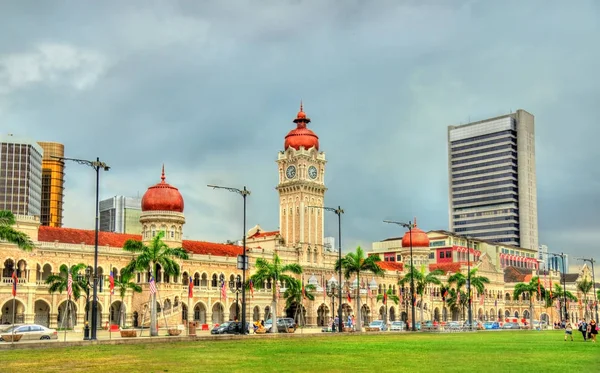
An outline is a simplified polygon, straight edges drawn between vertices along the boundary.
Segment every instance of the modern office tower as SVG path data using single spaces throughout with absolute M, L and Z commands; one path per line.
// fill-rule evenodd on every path
M 548 247 L 545 245 L 539 245 L 538 252 L 538 260 L 542 263 L 544 267 L 547 266 L 548 260 Z
M 99 205 L 100 217 L 100 231 L 132 234 L 141 234 L 142 226 L 139 220 L 141 212 L 141 198 L 120 196 L 116 196 L 111 198 L 100 201 Z
M 561 273 L 569 273 L 569 263 L 568 256 L 566 253 L 564 256 L 564 271 L 563 268 L 563 258 L 559 256 L 550 256 L 548 259 L 548 267 L 550 270 L 557 271 Z
M 323 245 L 326 251 L 337 251 L 337 249 L 335 245 L 335 237 L 324 237 L 323 241 Z
M 64 161 L 55 157 L 64 157 L 64 145 L 56 142 L 37 142 L 43 148 L 42 169 L 42 187 L 41 210 L 40 221 L 43 226 L 62 227 L 63 210 L 64 184 Z
M 14 137 L 14 135 L 0 135 L 0 210 L 8 210 L 17 215 L 32 215 L 39 216 L 41 211 L 42 177 L 42 163 L 43 149 L 39 146 L 37 142 L 27 139 Z
M 450 230 L 459 234 L 517 246 L 538 251 L 538 230 L 535 158 L 534 116 L 522 109 L 517 112 L 463 125 L 448 127 L 449 207 L 449 216 Z

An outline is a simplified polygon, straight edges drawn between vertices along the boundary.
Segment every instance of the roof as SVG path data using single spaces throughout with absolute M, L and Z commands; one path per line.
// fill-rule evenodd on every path
M 573 283 L 576 282 L 579 277 L 579 274 L 577 273 L 567 273 L 563 275 L 561 275 L 561 282 L 563 281 L 563 277 L 564 277 L 564 281 L 567 282 Z
M 532 269 L 516 267 L 513 266 L 509 266 L 504 269 L 504 279 L 505 283 L 528 282 L 531 278 L 532 273 Z
M 258 238 L 274 236 L 278 235 L 281 232 L 277 231 L 269 231 L 265 232 L 258 230 L 256 233 L 251 236 L 247 237 L 250 238 Z
M 429 264 L 429 270 L 432 271 L 439 269 L 444 271 L 446 273 L 455 273 L 459 272 L 461 267 L 461 263 L 457 262 L 456 263 L 452 262 L 454 263 L 437 263 Z
M 377 263 L 383 270 L 390 271 L 402 271 L 403 269 L 403 263 L 399 262 L 391 262 L 381 261 Z
M 400 237 L 394 237 L 385 239 L 379 242 L 393 241 L 400 240 L 402 240 L 402 236 Z
M 43 242 L 56 242 L 72 244 L 79 244 L 94 245 L 95 241 L 95 231 L 69 228 L 61 228 L 45 226 L 40 226 L 38 233 L 38 241 Z M 235 256 L 242 254 L 243 248 L 238 245 L 214 243 L 202 241 L 183 240 L 182 245 L 185 250 L 191 253 L 205 255 L 209 254 L 219 256 Z M 123 247 L 126 241 L 130 239 L 141 241 L 143 236 L 139 235 L 99 231 L 99 246 Z

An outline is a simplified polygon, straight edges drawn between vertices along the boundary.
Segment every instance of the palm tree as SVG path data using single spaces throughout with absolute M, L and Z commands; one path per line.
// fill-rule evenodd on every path
M 61 294 L 68 289 L 68 276 L 70 272 L 73 281 L 71 286 L 73 294 L 73 298 L 75 301 L 79 299 L 85 290 L 78 278 L 79 272 L 87 267 L 87 264 L 80 263 L 69 267 L 64 264 L 59 267 L 59 273 L 49 275 L 45 282 L 45 283 L 49 285 L 49 293 L 52 294 L 57 292 Z M 65 317 L 70 321 L 70 316 L 69 303 L 67 303 L 65 310 L 65 314 L 63 317 L 63 321 Z M 86 301 L 86 311 L 87 309 L 87 299 Z M 71 301 L 69 298 L 67 302 Z
M 114 283 L 115 288 L 118 289 L 121 302 L 119 312 L 118 325 L 122 324 L 121 323 L 121 317 L 123 309 L 124 300 L 127 290 L 131 289 L 135 293 L 142 293 L 142 287 L 136 283 L 132 281 L 135 275 L 124 270 L 120 277 L 121 278 L 115 278 Z M 123 326 L 126 326 L 126 320 L 125 320 Z
M 437 277 L 445 274 L 443 270 L 437 269 L 426 274 L 426 270 L 425 265 L 422 265 L 419 271 L 411 265 L 408 271 L 409 275 L 404 276 L 398 283 L 399 285 L 404 286 L 410 282 L 411 272 L 415 283 L 415 289 L 416 293 L 420 296 L 421 303 L 420 312 L 420 319 L 421 325 L 423 322 L 423 296 L 426 290 L 430 284 L 442 285 L 442 281 Z
M 564 311 L 564 307 L 567 305 L 563 305 L 563 299 L 566 298 L 571 301 L 577 301 L 577 298 L 569 291 L 564 291 L 561 285 L 555 282 L 554 286 L 554 290 L 550 292 L 550 291 L 546 292 L 545 297 L 546 303 L 546 307 L 552 307 L 555 300 L 557 300 L 561 306 L 559 314 L 560 312 L 561 316 Z
M 10 211 L 4 210 L 0 210 L 0 239 L 16 245 L 21 249 L 27 251 L 31 251 L 34 247 L 33 243 L 27 234 L 17 230 L 12 226 L 16 224 L 16 220 L 14 214 Z
M 588 319 L 588 307 L 589 309 L 587 294 L 592 290 L 593 286 L 593 282 L 586 279 L 584 279 L 578 282 L 577 283 L 577 290 L 584 294 L 585 314 L 585 319 Z
M 533 300 L 534 294 L 538 292 L 538 288 L 543 295 L 546 291 L 540 283 L 539 275 L 534 277 L 532 277 L 529 283 L 517 283 L 514 288 L 513 299 L 516 300 L 523 294 L 528 294 L 529 298 L 530 327 L 533 327 L 533 317 L 534 319 L 533 310 Z
M 466 292 L 462 292 L 460 289 L 450 288 L 445 288 L 448 292 L 448 296 L 446 297 L 446 301 L 450 309 L 454 309 L 458 311 L 462 312 L 464 317 L 464 309 L 468 304 L 468 298 Z M 460 320 L 460 313 L 459 318 Z
M 180 265 L 172 258 L 187 259 L 190 257 L 183 248 L 170 248 L 163 242 L 164 232 L 160 231 L 147 246 L 140 241 L 132 240 L 131 239 L 126 241 L 123 248 L 126 251 L 138 254 L 125 268 L 124 272 L 132 274 L 136 271 L 150 271 L 152 276 L 156 276 L 158 263 L 162 267 L 163 273 L 174 276 L 178 276 L 180 272 Z M 157 315 L 156 292 L 151 295 L 151 336 L 158 336 L 157 323 Z
M 348 280 L 353 274 L 356 274 L 356 281 L 357 285 L 356 290 L 357 314 L 356 321 L 357 319 L 356 331 L 358 332 L 362 331 L 360 309 L 361 309 L 360 298 L 360 273 L 367 271 L 379 276 L 384 274 L 384 271 L 377 263 L 381 261 L 380 257 L 376 255 L 365 257 L 364 252 L 360 246 L 358 246 L 355 252 L 351 252 L 341 259 L 336 261 L 335 270 L 339 271 L 343 269 L 345 278 Z
M 385 307 L 384 321 L 387 325 L 387 299 L 392 300 L 397 306 L 399 303 L 399 297 L 394 293 L 392 288 L 391 287 L 386 290 L 384 294 L 378 294 L 376 298 L 377 302 L 382 301 Z
M 305 323 L 302 307 L 298 306 L 303 304 L 303 299 L 305 298 L 311 301 L 315 299 L 313 294 L 310 292 L 314 292 L 316 289 L 315 285 L 309 284 L 305 285 L 303 290 L 303 286 L 302 281 L 294 278 L 292 278 L 291 281 L 286 283 L 287 287 L 283 295 L 283 296 L 286 301 L 286 308 L 291 308 L 295 303 L 296 307 L 296 314 L 294 318 L 295 320 L 297 315 L 299 308 L 301 313 L 303 324 Z
M 301 274 L 303 270 L 299 264 L 293 263 L 283 265 L 278 255 L 274 254 L 272 263 L 262 258 L 258 258 L 255 265 L 256 271 L 251 277 L 254 286 L 258 288 L 263 287 L 266 282 L 270 282 L 272 285 L 272 333 L 277 333 L 277 284 L 279 280 L 283 281 L 288 284 L 292 284 L 296 279 L 286 274 L 286 273 Z

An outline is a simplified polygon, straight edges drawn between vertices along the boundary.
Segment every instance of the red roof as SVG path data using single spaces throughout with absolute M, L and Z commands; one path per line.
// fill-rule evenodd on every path
M 443 270 L 446 273 L 455 273 L 459 272 L 461 267 L 461 263 L 435 263 L 429 265 L 429 270 L 432 271 L 439 269 Z
M 381 261 L 377 263 L 382 269 L 389 271 L 402 271 L 403 269 L 403 263 L 399 262 L 391 262 Z
M 38 233 L 38 241 L 43 242 L 54 242 L 56 241 L 61 243 L 94 245 L 95 241 L 95 231 L 69 228 L 61 228 L 45 226 L 40 226 Z M 186 251 L 196 254 L 209 254 L 219 256 L 235 256 L 242 253 L 243 248 L 236 245 L 213 243 L 209 242 L 184 240 L 181 244 Z M 106 232 L 99 231 L 99 246 L 123 247 L 126 241 L 130 239 L 141 241 L 141 235 Z
M 259 238 L 271 236 L 275 236 L 279 234 L 281 232 L 277 231 L 271 231 L 265 232 L 261 231 L 257 231 L 255 234 L 247 238 Z

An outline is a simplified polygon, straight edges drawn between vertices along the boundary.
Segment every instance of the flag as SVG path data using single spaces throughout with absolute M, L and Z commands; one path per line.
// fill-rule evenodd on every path
M 13 280 L 12 289 L 12 293 L 13 297 L 15 297 L 17 293 L 17 285 L 18 281 L 16 269 L 14 269 L 12 276 L 12 282 Z
M 69 268 L 68 278 L 67 285 L 67 293 L 70 298 L 73 294 L 73 290 L 72 288 L 73 282 L 72 275 Z
M 254 292 L 253 280 L 251 278 L 249 281 L 249 286 L 251 297 L 252 298 L 253 298 Z
M 306 298 L 306 294 L 304 282 L 302 282 L 302 298 L 304 299 Z
M 417 294 L 415 293 L 413 293 L 413 305 L 416 306 L 417 300 Z
M 226 300 L 227 298 L 226 288 L 225 285 L 225 281 L 223 280 L 221 284 L 221 298 Z
M 151 273 L 150 275 L 149 286 L 150 294 L 154 294 L 157 293 L 157 290 L 155 281 Z
M 110 271 L 109 284 L 110 282 L 110 294 L 113 295 L 114 295 L 114 276 L 113 271 Z
M 387 304 L 387 292 L 388 291 L 384 292 L 383 297 L 383 303 L 386 304 Z
M 193 279 L 190 275 L 189 277 L 188 292 L 188 298 L 193 298 L 193 290 L 194 288 Z
M 443 298 L 444 301 L 448 296 L 448 290 L 446 289 L 444 289 Z
M 351 303 L 351 295 L 349 290 L 347 293 L 347 299 L 348 303 Z
M 537 281 L 538 285 L 538 294 L 541 298 L 541 288 L 539 276 L 538 277 Z

